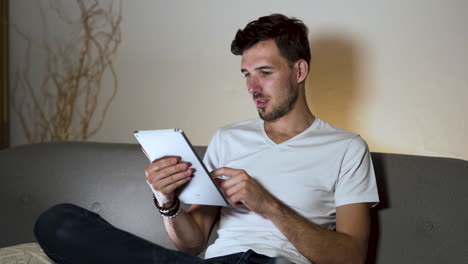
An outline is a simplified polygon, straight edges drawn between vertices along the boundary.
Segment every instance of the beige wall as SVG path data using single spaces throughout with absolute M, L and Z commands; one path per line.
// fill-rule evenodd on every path
M 209 0 L 199 1 L 135 1 L 123 0 L 123 41 L 115 61 L 119 79 L 119 94 L 112 105 L 102 130 L 90 140 L 109 142 L 134 142 L 132 131 L 139 129 L 183 128 L 196 145 L 207 144 L 216 128 L 230 123 L 257 117 L 256 112 L 246 92 L 243 78 L 239 70 L 240 58 L 230 54 L 229 47 L 236 30 L 258 16 L 279 12 L 300 18 L 309 26 L 312 51 L 311 75 L 307 83 L 308 100 L 315 114 L 327 121 L 360 134 L 364 137 L 373 151 L 453 157 L 468 159 L 468 105 L 468 32 L 466 28 L 468 1 L 399 0 L 391 1 L 230 1 Z M 41 30 L 39 8 L 30 8 L 41 4 L 47 8 L 47 1 L 11 0 L 10 15 L 12 21 L 39 38 Z M 17 38 L 12 37 L 12 67 L 19 63 L 20 47 Z M 13 121 L 12 134 L 13 145 L 24 143 L 19 126 Z M 46 8 L 46 20 L 54 26 L 54 17 Z M 69 2 L 61 1 L 62 8 L 69 9 L 75 6 Z M 38 56 L 34 64 L 41 65 L 41 60 Z

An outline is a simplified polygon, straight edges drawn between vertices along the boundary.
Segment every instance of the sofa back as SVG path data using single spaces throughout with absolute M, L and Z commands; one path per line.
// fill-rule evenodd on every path
M 152 202 L 151 192 L 145 181 L 144 169 L 149 163 L 137 144 L 92 143 L 68 142 L 26 145 L 0 151 L 0 247 L 35 241 L 32 231 L 35 219 L 44 210 L 57 203 L 74 203 L 99 213 L 114 225 L 144 238 L 169 248 L 174 248 L 162 225 L 161 219 Z M 384 264 L 389 263 L 468 263 L 468 240 L 464 226 L 468 221 L 468 212 L 465 207 L 468 202 L 468 162 L 463 160 L 382 153 L 372 153 L 381 200 L 380 204 L 372 210 L 372 232 L 369 251 L 368 263 Z M 197 152 L 203 157 L 206 147 L 196 147 Z M 212 241 L 217 235 L 212 232 Z

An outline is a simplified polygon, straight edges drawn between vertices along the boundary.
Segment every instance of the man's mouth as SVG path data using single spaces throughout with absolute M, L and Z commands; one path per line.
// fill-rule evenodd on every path
M 268 99 L 262 98 L 256 98 L 255 100 L 257 108 L 262 108 L 266 107 L 267 103 L 268 103 Z

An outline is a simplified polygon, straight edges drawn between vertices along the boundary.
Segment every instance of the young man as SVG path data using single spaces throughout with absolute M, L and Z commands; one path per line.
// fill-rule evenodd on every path
M 373 169 L 368 149 L 361 137 L 328 124 L 313 115 L 306 104 L 305 83 L 309 71 L 310 55 L 306 26 L 298 20 L 277 14 L 260 18 L 238 31 L 231 47 L 233 54 L 242 56 L 241 71 L 246 79 L 247 89 L 258 111 L 260 119 L 241 122 L 222 128 L 217 131 L 208 147 L 204 162 L 211 171 L 212 177 L 226 176 L 220 185 L 233 207 L 220 207 L 193 205 L 186 211 L 181 210 L 175 191 L 190 180 L 193 172 L 189 164 L 176 157 L 167 157 L 158 160 L 146 167 L 147 181 L 153 190 L 169 236 L 181 252 L 173 252 L 140 240 L 132 235 L 129 240 L 133 246 L 143 248 L 138 263 L 273 263 L 279 256 L 295 263 L 365 263 L 369 233 L 369 205 L 379 202 Z M 198 253 L 206 247 L 210 231 L 218 216 L 220 216 L 219 238 L 206 251 L 206 261 L 190 256 Z M 47 244 L 43 247 L 49 255 Z M 118 256 L 121 260 L 128 256 Z M 120 232 L 113 229 L 112 234 Z
M 225 176 L 231 177 L 220 185 L 231 202 L 238 208 L 222 208 L 218 240 L 207 249 L 207 258 L 249 250 L 269 256 L 281 255 L 297 263 L 365 263 L 369 230 L 369 203 L 378 203 L 378 198 L 371 160 L 365 143 L 359 136 L 334 127 L 315 117 L 308 108 L 305 93 L 305 81 L 309 71 L 310 54 L 306 27 L 301 21 L 288 18 L 282 15 L 270 15 L 249 23 L 244 30 L 239 30 L 232 44 L 232 52 L 236 55 L 242 55 L 241 70 L 246 79 L 247 89 L 255 104 L 261 119 L 238 123 L 218 130 L 208 148 L 204 161 L 212 171 L 212 177 Z M 165 227 L 179 249 L 194 254 L 202 250 L 206 245 L 210 230 L 219 212 L 219 208 L 193 205 L 188 212 L 182 212 L 176 219 L 164 219 Z M 148 181 L 159 194 L 156 199 L 164 207 L 170 206 L 174 199 L 174 190 L 189 180 L 192 172 L 188 165 L 174 158 L 158 160 L 147 168 Z

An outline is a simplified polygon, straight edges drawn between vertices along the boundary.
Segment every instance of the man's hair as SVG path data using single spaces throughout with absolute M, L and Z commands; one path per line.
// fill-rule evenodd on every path
M 244 51 L 250 48 L 260 41 L 273 39 L 275 42 L 281 54 L 288 62 L 290 66 L 291 66 L 300 59 L 304 59 L 309 65 L 311 58 L 308 37 L 308 30 L 306 25 L 301 20 L 294 18 L 288 18 L 287 16 L 280 14 L 273 14 L 268 16 L 264 16 L 247 24 L 243 30 L 239 28 L 231 45 L 231 52 L 235 55 L 242 55 Z

